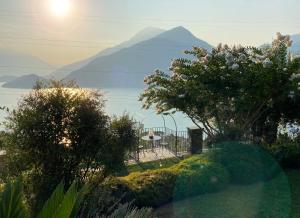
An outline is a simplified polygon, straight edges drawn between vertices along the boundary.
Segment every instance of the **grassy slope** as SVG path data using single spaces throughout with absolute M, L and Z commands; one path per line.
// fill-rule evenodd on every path
M 208 217 L 229 218 L 240 217 L 247 218 L 258 217 L 256 218 L 271 217 L 277 218 L 286 217 L 300 217 L 300 170 L 296 171 L 287 171 L 287 177 L 283 174 L 268 182 L 255 184 L 246 186 L 233 185 L 221 192 L 212 194 L 202 195 L 198 197 L 167 205 L 157 210 L 157 215 L 160 217 Z
M 129 165 L 126 167 L 126 171 L 122 171 L 122 170 L 117 173 L 117 176 L 125 176 L 133 172 L 142 172 L 148 170 L 157 169 L 161 169 L 170 167 L 180 162 L 182 159 L 175 157 L 173 158 L 163 159 L 154 161 L 136 164 Z

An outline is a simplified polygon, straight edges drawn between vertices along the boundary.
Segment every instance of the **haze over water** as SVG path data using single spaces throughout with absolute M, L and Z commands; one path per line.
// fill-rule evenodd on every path
M 141 102 L 138 101 L 138 97 L 142 90 L 134 89 L 119 89 L 116 88 L 112 89 L 107 89 L 102 91 L 106 100 L 105 109 L 108 115 L 121 115 L 125 112 L 128 112 L 134 119 L 143 123 L 147 127 L 163 127 L 164 125 L 162 116 L 155 113 L 155 110 L 143 110 Z M 19 100 L 25 95 L 31 91 L 27 89 L 9 89 L 0 87 L 0 106 L 5 106 L 11 109 L 15 108 Z M 176 122 L 178 126 L 178 130 L 184 131 L 187 127 L 194 126 L 190 120 L 186 118 L 183 114 L 179 113 L 174 115 Z M 175 125 L 173 121 L 170 117 L 165 116 L 166 126 L 171 129 L 175 130 Z M 7 112 L 0 111 L 0 122 L 2 123 L 7 115 Z M 0 129 L 3 129 L 3 126 L 0 126 Z M 0 82 L 0 86 L 2 85 Z

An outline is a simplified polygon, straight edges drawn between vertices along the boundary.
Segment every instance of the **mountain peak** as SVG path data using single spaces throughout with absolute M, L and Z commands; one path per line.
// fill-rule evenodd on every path
M 134 35 L 130 40 L 131 41 L 133 41 L 135 43 L 142 42 L 140 41 L 145 41 L 154 37 L 164 32 L 165 30 L 159 28 L 153 27 L 146 27 Z
M 189 30 L 182 26 L 178 26 L 178 27 L 173 28 L 157 36 L 157 37 L 173 41 L 177 42 L 190 43 L 197 45 L 201 40 L 194 36 Z

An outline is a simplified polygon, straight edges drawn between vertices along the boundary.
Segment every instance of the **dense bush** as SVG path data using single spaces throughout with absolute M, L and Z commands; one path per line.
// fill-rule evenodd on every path
M 179 199 L 191 196 L 205 193 L 218 191 L 224 188 L 228 183 L 230 179 L 228 171 L 221 165 L 217 163 L 211 162 L 204 158 L 205 157 L 200 158 L 196 156 L 196 157 L 188 159 L 180 163 L 179 165 L 175 166 L 180 173 L 178 174 L 174 191 L 174 198 Z
M 90 180 L 88 183 L 90 190 L 83 202 L 79 217 L 81 218 L 92 217 L 99 217 L 104 214 L 108 215 L 110 214 L 121 205 L 126 203 L 131 202 L 135 199 L 134 195 L 131 191 L 126 183 L 115 177 L 109 177 L 105 178 L 100 174 Z
M 29 177 L 33 186 L 32 191 L 28 196 L 35 196 L 36 201 L 33 203 L 35 210 L 40 208 L 41 204 L 47 199 L 58 184 L 63 180 L 68 187 L 74 179 L 84 180 L 85 172 L 91 169 L 98 169 L 104 164 L 101 158 L 106 147 L 109 134 L 109 118 L 104 111 L 104 101 L 101 94 L 95 91 L 81 89 L 71 83 L 64 83 L 53 81 L 49 84 L 40 84 L 27 95 L 23 97 L 19 103 L 17 108 L 11 112 L 7 120 L 6 125 L 10 133 L 8 143 L 6 147 L 8 154 L 10 171 L 11 175 L 19 176 L 26 171 L 30 171 Z
M 144 206 L 158 207 L 173 200 L 177 200 L 191 196 L 217 191 L 227 185 L 229 180 L 229 175 L 225 168 L 218 164 L 210 162 L 202 155 L 198 155 L 181 162 L 180 163 L 169 168 L 153 170 L 149 170 L 144 172 L 140 172 L 132 173 L 126 177 L 112 178 L 106 179 L 104 183 L 96 185 L 91 193 L 102 193 L 106 190 L 112 190 L 111 194 L 117 198 L 121 198 L 127 201 L 131 201 L 134 200 L 134 204 L 141 207 Z M 94 203 L 97 202 L 101 208 L 101 202 L 104 198 L 97 194 L 93 194 L 89 196 L 92 199 L 86 200 Z
M 266 180 L 270 178 L 280 171 L 280 167 L 276 160 L 264 149 L 259 146 L 253 144 L 249 144 L 238 142 L 227 142 L 214 145 L 217 149 L 214 150 L 206 155 L 209 161 L 218 163 L 222 165 L 229 171 L 232 182 L 237 183 L 254 183 L 254 182 Z
M 119 171 L 126 168 L 125 165 L 124 160 L 129 151 L 133 149 L 136 144 L 138 139 L 136 131 L 134 127 L 135 123 L 128 114 L 124 114 L 123 116 L 117 117 L 116 116 L 112 118 L 110 123 L 111 137 L 110 141 L 111 145 L 107 147 L 106 156 L 107 159 L 106 164 L 107 170 L 111 172 L 114 171 Z
M 173 191 L 175 187 L 178 171 L 174 169 L 164 169 L 160 170 L 151 170 L 141 173 L 133 173 L 126 177 L 122 179 L 127 182 L 130 188 L 135 195 L 136 199 L 136 204 L 139 206 L 151 206 L 155 207 L 171 201 L 173 197 Z
M 280 171 L 280 167 L 270 154 L 260 147 L 255 145 L 236 142 L 227 142 L 215 145 L 217 148 L 207 153 L 193 156 L 178 163 L 168 168 L 144 171 L 132 173 L 124 177 L 113 177 L 98 180 L 93 180 L 93 187 L 91 193 L 85 201 L 87 206 L 85 209 L 86 214 L 97 211 L 103 211 L 106 205 L 114 205 L 117 199 L 121 199 L 122 203 L 131 202 L 140 207 L 147 206 L 154 207 L 158 207 L 166 203 L 206 193 L 215 192 L 224 189 L 229 182 L 248 184 L 269 179 Z M 113 201 L 111 201 L 111 196 L 113 196 Z
M 280 135 L 275 143 L 270 145 L 264 145 L 264 146 L 267 150 L 271 152 L 271 153 L 280 163 L 283 167 L 288 168 L 300 168 L 300 135 L 294 138 L 289 137 L 287 134 L 283 134 L 285 135 Z
M 63 180 L 67 188 L 75 178 L 82 183 L 91 172 L 102 171 L 108 173 L 117 168 L 124 166 L 124 159 L 126 152 L 135 144 L 136 138 L 136 134 L 133 127 L 133 121 L 126 114 L 119 118 L 110 119 L 104 111 L 104 100 L 101 93 L 92 90 L 82 89 L 71 83 L 65 83 L 52 81 L 48 84 L 38 84 L 29 94 L 24 96 L 19 103 L 17 108 L 10 113 L 6 123 L 6 126 L 9 131 L 8 139 L 5 147 L 7 154 L 9 165 L 9 176 L 14 177 L 25 176 L 24 180 L 26 183 L 26 195 L 32 210 L 37 211 L 59 183 Z

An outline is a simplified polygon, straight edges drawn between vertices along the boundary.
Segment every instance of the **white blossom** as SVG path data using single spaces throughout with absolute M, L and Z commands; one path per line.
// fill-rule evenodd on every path
M 178 98 L 184 98 L 185 96 L 185 94 L 182 94 L 178 95 Z
M 232 70 L 237 70 L 239 67 L 240 66 L 236 63 L 234 64 L 230 67 Z
M 297 74 L 293 73 L 290 78 L 290 81 L 297 80 L 295 79 L 300 79 L 300 73 Z
M 263 62 L 263 67 L 265 68 L 269 67 L 273 65 L 273 62 L 268 58 L 266 58 Z
M 233 55 L 229 52 L 226 52 L 225 55 L 225 59 L 227 64 L 230 65 L 233 63 L 234 59 Z

